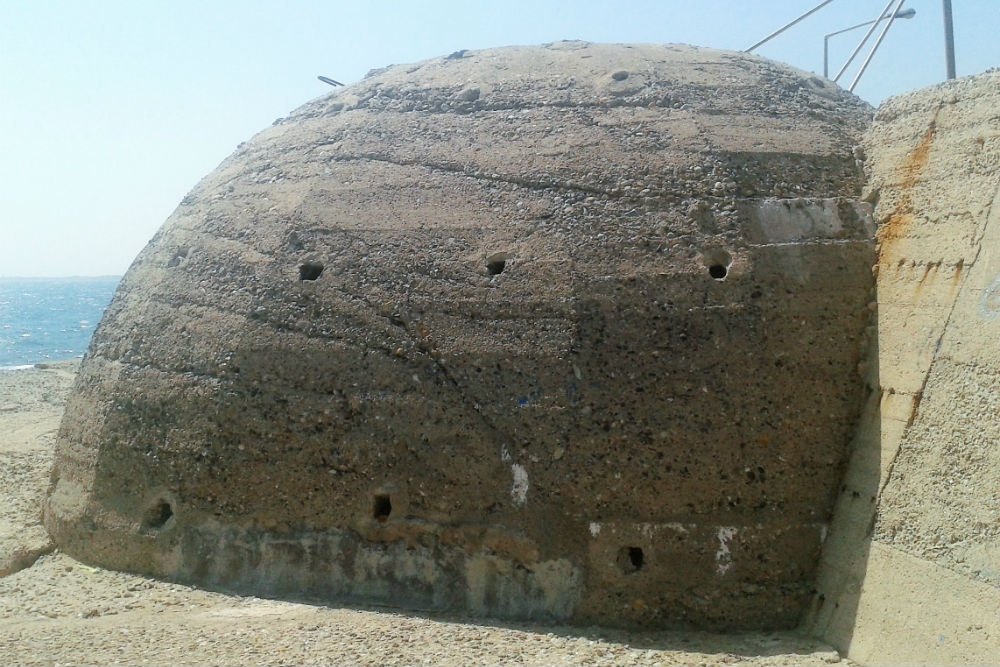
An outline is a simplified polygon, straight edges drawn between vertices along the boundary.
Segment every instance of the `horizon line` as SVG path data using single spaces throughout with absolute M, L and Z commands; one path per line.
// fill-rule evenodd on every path
M 87 279 L 110 278 L 122 278 L 125 274 L 98 274 L 90 275 L 74 274 L 72 275 L 39 276 L 19 275 L 0 275 L 0 280 L 12 280 L 16 279 L 21 280 L 50 279 Z

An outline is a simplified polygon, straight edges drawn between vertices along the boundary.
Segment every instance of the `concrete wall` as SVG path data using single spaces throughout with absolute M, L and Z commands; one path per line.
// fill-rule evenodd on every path
M 868 182 L 866 198 L 876 204 L 876 220 L 880 223 L 877 274 L 878 332 L 868 379 L 870 393 L 819 570 L 816 601 L 805 627 L 865 664 L 995 664 L 1000 658 L 1000 308 L 1000 205 L 996 205 L 1000 178 L 1000 72 L 991 72 L 895 98 L 882 105 L 866 138 Z

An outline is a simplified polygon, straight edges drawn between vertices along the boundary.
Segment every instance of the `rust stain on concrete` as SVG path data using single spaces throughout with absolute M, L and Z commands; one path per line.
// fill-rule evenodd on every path
M 954 273 L 953 273 L 951 290 L 952 294 L 958 286 L 960 280 L 963 273 L 964 267 L 964 259 L 960 258 L 954 266 Z
M 911 194 L 914 187 L 919 181 L 921 174 L 927 163 L 936 133 L 938 110 L 916 147 L 905 159 L 899 170 L 902 177 L 900 183 L 901 197 L 898 205 L 885 223 L 881 225 L 877 233 L 877 239 L 879 246 L 879 264 L 886 264 L 892 262 L 889 258 L 894 239 L 905 237 L 914 218 L 912 207 Z

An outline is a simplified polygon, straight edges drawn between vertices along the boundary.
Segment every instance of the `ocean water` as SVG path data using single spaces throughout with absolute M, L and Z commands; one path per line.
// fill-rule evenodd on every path
M 120 276 L 107 277 L 41 278 L 0 278 L 0 370 L 8 370 L 32 365 L 40 362 L 64 360 L 82 356 L 86 350 L 92 335 L 120 280 Z

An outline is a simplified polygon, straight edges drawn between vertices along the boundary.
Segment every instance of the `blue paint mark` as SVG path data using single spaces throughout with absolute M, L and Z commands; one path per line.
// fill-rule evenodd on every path
M 530 404 L 537 403 L 543 395 L 543 389 L 536 379 L 535 382 L 535 390 L 531 392 L 528 396 L 519 398 L 518 401 L 518 405 L 523 407 Z
M 983 291 L 979 305 L 979 311 L 981 316 L 987 320 L 992 320 L 1000 317 L 1000 277 L 998 277 L 990 286 Z

